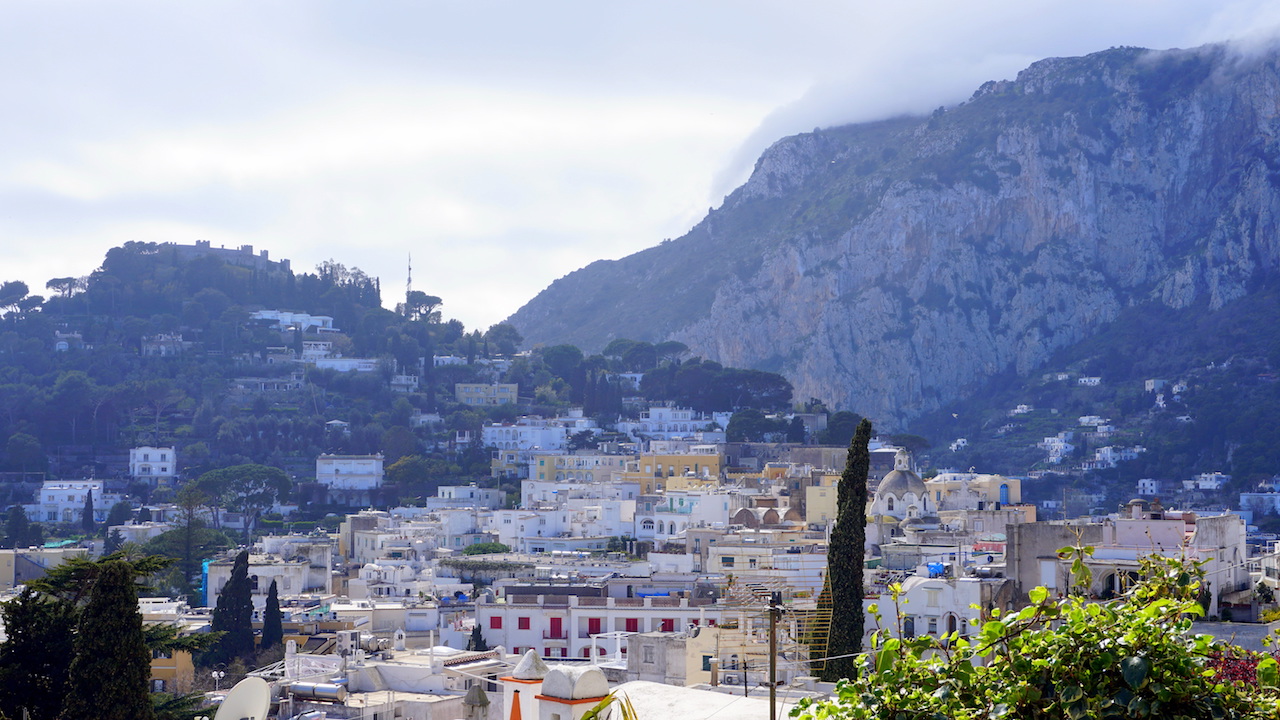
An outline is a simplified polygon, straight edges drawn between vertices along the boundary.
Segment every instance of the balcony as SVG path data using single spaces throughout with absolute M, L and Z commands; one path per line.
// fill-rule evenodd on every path
M 562 630 L 556 631 L 549 630 L 543 632 L 543 640 L 568 640 L 568 631 L 563 629 Z

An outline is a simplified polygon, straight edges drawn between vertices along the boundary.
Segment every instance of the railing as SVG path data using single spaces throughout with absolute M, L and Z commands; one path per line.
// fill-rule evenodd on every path
M 545 631 L 543 633 L 543 640 L 568 640 L 568 635 L 567 631 L 562 629 L 558 631 L 553 630 Z

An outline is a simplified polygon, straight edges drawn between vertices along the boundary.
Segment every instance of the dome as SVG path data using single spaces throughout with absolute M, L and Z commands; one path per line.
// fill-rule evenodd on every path
M 580 666 L 558 665 L 550 669 L 543 680 L 541 695 L 561 700 L 578 700 L 603 698 L 609 694 L 609 683 L 598 666 Z
M 900 498 L 909 492 L 921 497 L 925 495 L 927 491 L 926 487 L 922 479 L 909 469 L 905 470 L 895 469 L 886 475 L 880 483 L 876 494 L 890 494 Z
M 877 495 L 888 494 L 901 498 L 908 492 L 913 493 L 918 497 L 925 497 L 927 489 L 923 481 L 911 468 L 910 458 L 905 450 L 899 450 L 895 457 L 895 468 L 882 479 L 877 490 Z

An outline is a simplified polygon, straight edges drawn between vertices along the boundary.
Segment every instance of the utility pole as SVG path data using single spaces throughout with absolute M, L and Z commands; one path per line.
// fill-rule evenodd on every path
M 769 610 L 769 686 L 770 720 L 777 720 L 777 706 L 776 702 L 777 678 L 777 624 L 782 611 L 781 604 L 781 592 L 774 590 L 771 594 Z

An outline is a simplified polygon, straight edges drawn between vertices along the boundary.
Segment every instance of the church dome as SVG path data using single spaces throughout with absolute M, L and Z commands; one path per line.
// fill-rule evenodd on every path
M 905 450 L 901 450 L 895 458 L 895 469 L 887 474 L 881 481 L 877 490 L 877 495 L 892 495 L 901 499 L 906 493 L 913 493 L 918 497 L 922 497 L 926 494 L 927 489 L 923 481 L 910 467 L 910 461 Z

